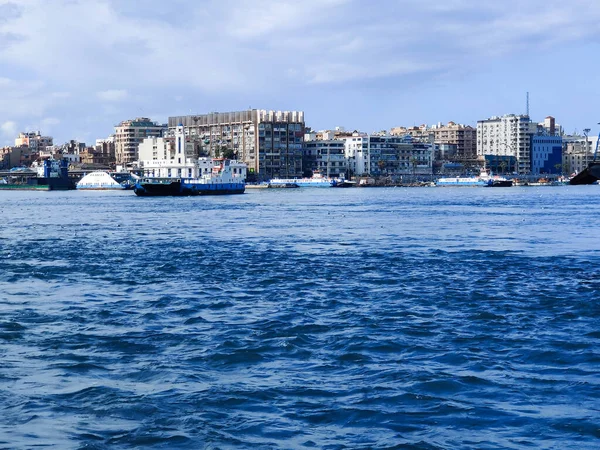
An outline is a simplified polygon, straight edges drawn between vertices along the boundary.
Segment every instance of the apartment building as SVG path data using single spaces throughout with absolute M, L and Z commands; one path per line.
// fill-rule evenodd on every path
M 35 153 L 39 152 L 47 147 L 53 145 L 53 137 L 49 136 L 42 136 L 39 131 L 35 132 L 21 132 L 15 140 L 15 147 L 26 147 Z
M 477 157 L 477 130 L 471 126 L 459 124 L 451 122 L 444 126 L 438 126 L 433 128 L 434 136 L 434 143 L 445 149 L 450 148 L 454 150 L 452 157 L 451 155 L 452 160 L 462 162 L 476 161 Z
M 407 127 L 395 127 L 391 129 L 389 134 L 392 136 L 397 136 L 401 137 L 406 136 L 411 136 L 413 139 L 413 141 L 427 142 L 431 142 L 433 137 L 433 129 L 425 124 L 423 124 L 419 126 Z
M 184 128 L 187 135 L 200 145 L 203 155 L 216 156 L 226 150 L 232 151 L 236 159 L 247 164 L 249 172 L 259 174 L 259 178 L 266 179 L 278 177 L 302 177 L 302 151 L 305 127 L 304 115 L 303 111 L 281 111 L 253 109 L 249 110 L 223 113 L 169 117 L 168 125 L 170 135 L 174 133 L 176 127 L 181 124 Z
M 325 176 L 336 177 L 345 176 L 347 172 L 347 164 L 345 154 L 345 145 L 344 141 L 335 139 L 324 140 L 320 139 L 305 139 L 303 150 L 303 165 L 304 171 L 318 172 Z
M 349 167 L 353 174 L 358 175 L 387 176 L 410 175 L 432 175 L 432 165 L 434 150 L 433 145 L 414 138 L 409 135 L 399 136 L 378 133 L 370 135 L 356 133 L 352 136 L 344 138 L 345 142 L 345 151 Z
M 584 170 L 593 159 L 595 151 L 598 146 L 599 137 L 595 136 L 576 136 L 563 136 L 562 139 L 563 144 L 562 161 L 562 169 L 565 174 L 575 174 Z
M 529 116 L 512 114 L 499 117 L 495 116 L 486 120 L 477 121 L 477 155 L 486 159 L 486 167 L 495 172 L 507 171 L 521 174 L 529 174 L 531 170 L 531 153 L 532 137 L 537 131 L 537 124 L 532 122 Z
M 115 127 L 115 155 L 117 164 L 129 164 L 138 160 L 138 148 L 140 143 L 147 137 L 160 137 L 166 129 L 166 125 L 162 125 L 152 121 L 148 118 L 141 117 L 136 119 L 123 121 Z

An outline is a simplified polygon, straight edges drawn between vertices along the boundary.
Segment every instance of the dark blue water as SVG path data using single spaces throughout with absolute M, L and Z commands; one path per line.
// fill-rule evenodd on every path
M 589 187 L 350 189 L 256 191 L 240 196 L 184 198 L 138 198 L 130 192 L 0 192 L 0 448 L 314 448 L 337 449 L 398 448 L 433 449 L 462 448 L 597 448 L 600 444 L 600 227 L 600 186 Z

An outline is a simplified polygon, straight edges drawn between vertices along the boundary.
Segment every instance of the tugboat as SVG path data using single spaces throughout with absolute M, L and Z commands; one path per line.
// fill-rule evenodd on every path
M 212 168 L 209 173 L 205 166 L 210 160 L 206 158 L 199 158 L 195 169 L 188 168 L 193 175 L 189 177 L 180 177 L 181 169 L 177 169 L 177 177 L 144 177 L 137 181 L 134 187 L 135 194 L 139 196 L 180 196 L 241 194 L 245 193 L 246 164 L 233 160 L 222 158 L 212 158 Z M 207 173 L 202 173 L 203 166 Z M 193 172 L 199 173 L 195 177 Z

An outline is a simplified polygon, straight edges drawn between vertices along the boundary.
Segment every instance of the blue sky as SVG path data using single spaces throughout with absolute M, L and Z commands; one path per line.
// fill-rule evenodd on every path
M 253 109 L 305 110 L 306 124 L 320 130 L 340 126 L 369 132 L 399 126 L 452 121 L 474 125 L 478 119 L 510 113 L 525 113 L 525 92 L 530 91 L 531 115 L 535 121 L 552 114 L 568 133 L 588 127 L 596 134 L 600 126 L 599 97 L 600 3 L 596 0 L 500 0 L 369 0 L 0 0 L 0 145 L 11 145 L 18 131 L 37 130 L 54 136 L 58 144 L 72 138 L 91 143 L 112 133 L 116 122 L 142 115 L 164 123 L 169 115 Z

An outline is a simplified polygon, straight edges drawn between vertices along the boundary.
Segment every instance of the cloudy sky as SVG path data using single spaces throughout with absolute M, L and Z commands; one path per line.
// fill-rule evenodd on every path
M 73 138 L 90 143 L 113 132 L 113 126 L 121 120 L 145 115 L 163 123 L 169 115 L 250 109 L 305 110 L 307 125 L 320 130 L 340 126 L 369 132 L 401 125 L 454 121 L 474 125 L 476 121 L 494 115 L 525 112 L 526 91 L 530 91 L 531 115 L 535 121 L 553 114 L 569 133 L 589 127 L 597 134 L 600 120 L 599 95 L 600 2 L 596 0 L 250 0 L 0 0 L 0 145 L 12 144 L 18 131 L 37 130 L 54 136 L 57 144 Z

